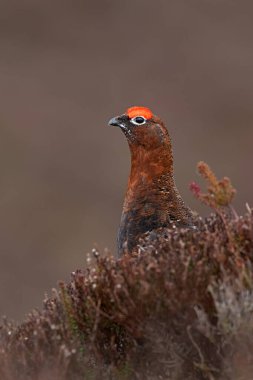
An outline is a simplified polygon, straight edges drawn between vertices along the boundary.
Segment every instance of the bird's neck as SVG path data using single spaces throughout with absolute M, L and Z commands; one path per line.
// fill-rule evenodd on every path
M 124 207 L 126 212 L 127 208 L 132 207 L 132 202 L 136 202 L 137 199 L 155 202 L 165 197 L 174 190 L 173 165 L 173 158 L 170 145 L 166 149 L 164 147 L 146 151 L 142 146 L 135 150 L 131 150 L 131 170 L 128 182 L 127 194 L 126 195 Z

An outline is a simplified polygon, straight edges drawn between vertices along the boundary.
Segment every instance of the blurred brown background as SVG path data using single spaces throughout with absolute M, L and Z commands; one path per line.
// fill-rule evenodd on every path
M 106 127 L 108 119 L 123 112 L 130 105 L 147 105 L 167 122 L 174 146 L 176 179 L 180 191 L 188 204 L 203 214 L 208 212 L 194 200 L 188 189 L 189 181 L 198 179 L 195 173 L 196 162 L 202 159 L 209 163 L 218 176 L 230 176 L 238 191 L 235 205 L 240 212 L 244 211 L 246 201 L 253 205 L 252 152 L 253 126 L 253 1 L 213 0 L 130 0 L 126 1 L 112 0 L 89 1 L 81 0 L 0 0 L 0 7 L 0 283 L 0 313 L 19 320 L 35 306 L 40 306 L 45 291 L 56 285 L 59 279 L 67 279 L 70 272 L 85 265 L 86 253 L 97 243 L 99 248 L 115 249 L 115 239 L 129 168 L 129 152 L 124 136 L 118 129 Z

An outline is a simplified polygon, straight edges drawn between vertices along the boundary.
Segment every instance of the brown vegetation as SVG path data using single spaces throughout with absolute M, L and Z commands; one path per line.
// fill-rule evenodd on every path
M 230 209 L 233 190 L 229 180 L 222 180 L 208 190 L 211 205 L 217 211 L 205 220 L 198 218 L 198 230 L 174 229 L 161 229 L 159 233 L 150 233 L 143 237 L 136 252 L 119 260 L 101 255 L 94 250 L 87 269 L 74 272 L 68 284 L 61 283 L 50 298 L 45 298 L 43 311 L 33 311 L 19 327 L 4 319 L 0 332 L 0 378 L 5 380 L 84 379 L 219 379 L 253 379 L 253 360 L 252 356 L 253 342 L 253 212 L 248 206 L 245 216 L 239 216 Z M 213 174 L 205 165 L 205 177 L 209 182 Z M 220 191 L 220 185 L 223 190 L 222 202 L 216 192 Z M 195 184 L 193 188 L 198 197 L 200 192 Z M 227 193 L 230 202 L 224 201 Z M 201 195 L 203 200 L 209 199 Z

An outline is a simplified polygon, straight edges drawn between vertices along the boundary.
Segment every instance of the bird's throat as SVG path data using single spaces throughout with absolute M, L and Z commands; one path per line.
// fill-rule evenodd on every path
M 169 193 L 173 192 L 174 188 L 173 169 L 173 160 L 171 150 L 158 149 L 150 152 L 145 150 L 138 149 L 136 152 L 132 152 L 131 163 L 131 170 L 128 182 L 127 192 L 124 204 L 124 213 L 130 208 L 134 207 L 138 200 L 144 202 L 158 204 L 162 205 L 163 201 Z

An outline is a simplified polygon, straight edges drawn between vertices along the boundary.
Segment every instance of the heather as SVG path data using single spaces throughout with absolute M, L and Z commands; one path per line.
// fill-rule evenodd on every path
M 218 180 L 207 165 L 201 161 L 198 166 L 199 173 L 206 181 L 208 190 L 202 191 L 198 184 L 192 183 L 190 187 L 196 197 L 211 208 L 210 216 L 206 218 L 196 217 L 197 229 L 176 228 L 173 224 L 170 229 L 161 229 L 147 234 L 141 239 L 135 252 L 118 260 L 109 255 L 93 250 L 87 261 L 87 268 L 72 273 L 69 283 L 61 283 L 44 302 L 42 310 L 33 310 L 23 323 L 17 325 L 5 318 L 2 322 L 0 332 L 0 378 L 8 380 L 83 379 L 211 379 L 221 379 L 244 380 L 253 378 L 253 269 L 253 211 L 247 204 L 244 216 L 239 216 L 231 205 L 236 192 L 228 178 Z

